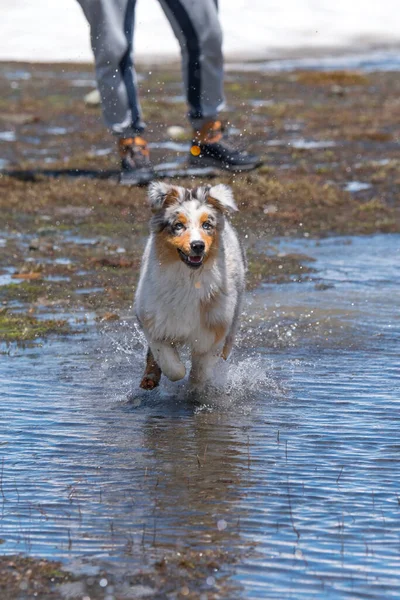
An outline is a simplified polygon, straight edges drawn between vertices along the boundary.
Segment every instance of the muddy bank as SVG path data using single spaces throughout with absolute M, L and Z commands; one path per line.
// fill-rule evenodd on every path
M 400 162 L 398 158 L 400 73 L 317 72 L 313 71 L 267 74 L 229 72 L 226 77 L 227 110 L 224 116 L 228 134 L 234 143 L 247 146 L 263 155 L 265 167 L 251 175 L 220 177 L 233 185 L 242 208 L 250 218 L 254 216 L 261 230 L 272 234 L 291 233 L 371 233 L 377 231 L 399 231 L 398 187 L 400 179 Z M 136 189 L 124 190 L 113 185 L 119 168 L 113 141 L 104 129 L 99 107 L 85 106 L 83 96 L 95 85 L 92 68 L 81 65 L 31 65 L 14 63 L 0 65 L 0 81 L 5 92 L 0 104 L 0 153 L 3 169 L 21 171 L 22 186 L 16 181 L 2 178 L 2 222 L 8 222 L 16 206 L 31 213 L 45 207 L 69 204 L 94 207 L 96 221 L 105 217 L 96 211 L 110 205 L 127 207 L 136 223 L 144 200 L 144 191 Z M 179 69 L 157 67 L 140 73 L 143 108 L 148 126 L 147 135 L 155 163 L 185 159 L 191 135 L 184 118 L 186 109 L 181 90 Z M 50 170 L 85 170 L 94 176 L 110 178 L 112 182 L 79 180 L 66 182 L 59 180 L 46 183 L 39 171 Z M 167 129 L 171 125 L 183 125 L 187 128 L 179 140 L 170 140 Z
M 159 553 L 158 560 L 147 557 L 145 568 L 126 567 L 120 574 L 105 564 L 101 565 L 87 561 L 68 568 L 60 562 L 33 558 L 17 555 L 0 557 L 0 593 L 8 600 L 24 600 L 30 598 L 39 598 L 43 600 L 54 600 L 78 598 L 84 600 L 103 600 L 107 598 L 115 600 L 146 598 L 160 599 L 170 598 L 194 600 L 203 597 L 212 600 L 222 597 L 229 598 L 238 597 L 239 587 L 228 581 L 228 565 L 234 562 L 227 551 L 210 549 L 202 552 L 191 551 Z

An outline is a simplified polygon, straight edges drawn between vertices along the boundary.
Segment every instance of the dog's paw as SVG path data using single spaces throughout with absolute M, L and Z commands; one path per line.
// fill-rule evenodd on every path
M 163 371 L 163 372 L 167 377 L 170 381 L 175 382 L 180 380 L 184 378 L 186 374 L 186 370 L 184 365 L 180 362 L 175 362 L 175 364 L 171 364 L 167 365 Z
M 148 375 L 149 376 L 144 376 L 140 384 L 140 388 L 147 390 L 152 390 L 159 385 L 159 381 L 154 378 L 154 376 Z

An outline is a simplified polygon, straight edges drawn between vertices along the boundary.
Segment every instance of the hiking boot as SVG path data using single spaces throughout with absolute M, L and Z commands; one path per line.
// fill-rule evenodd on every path
M 226 170 L 235 172 L 246 171 L 254 169 L 261 165 L 261 161 L 259 157 L 234 148 L 223 140 L 223 128 L 220 121 L 210 121 L 203 126 L 200 130 L 196 132 L 191 146 L 189 159 L 190 165 L 198 167 L 215 167 Z
M 124 176 L 132 177 L 134 179 L 138 179 L 139 182 L 144 182 L 151 181 L 154 177 L 154 171 L 150 159 L 150 155 L 146 141 L 141 136 L 136 136 L 131 138 L 120 138 L 118 144 L 119 151 L 121 158 L 121 168 Z

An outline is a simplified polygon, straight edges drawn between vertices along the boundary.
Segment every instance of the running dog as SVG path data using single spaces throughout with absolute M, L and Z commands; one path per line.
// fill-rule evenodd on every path
M 135 301 L 135 311 L 148 343 L 145 371 L 140 386 L 149 391 L 158 385 L 162 373 L 173 382 L 185 378 L 185 367 L 178 354 L 178 348 L 185 345 L 190 348 L 192 362 L 189 381 L 195 385 L 203 384 L 211 378 L 213 368 L 220 355 L 226 360 L 232 348 L 239 322 L 245 287 L 245 256 L 236 232 L 228 220 L 229 213 L 238 210 L 230 188 L 222 184 L 188 189 L 159 182 L 150 184 L 148 197 L 153 215 L 150 222 L 150 234 L 143 256 L 139 281 Z

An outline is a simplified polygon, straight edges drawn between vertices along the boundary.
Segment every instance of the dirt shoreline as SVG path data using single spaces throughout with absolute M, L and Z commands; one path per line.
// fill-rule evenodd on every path
M 175 552 L 158 553 L 159 557 L 146 560 L 146 566 L 140 569 L 134 566 L 125 568 L 116 572 L 106 565 L 99 565 L 84 561 L 80 566 L 81 572 L 73 572 L 61 562 L 17 555 L 0 557 L 0 594 L 8 600 L 22 600 L 33 598 L 44 600 L 54 600 L 78 598 L 84 600 L 102 600 L 109 598 L 115 600 L 146 598 L 161 600 L 167 598 L 185 598 L 189 600 L 195 600 L 202 597 L 212 600 L 223 597 L 233 599 L 238 597 L 238 587 L 229 581 L 229 567 L 233 561 L 228 552 L 217 548 L 200 552 L 190 550 Z

